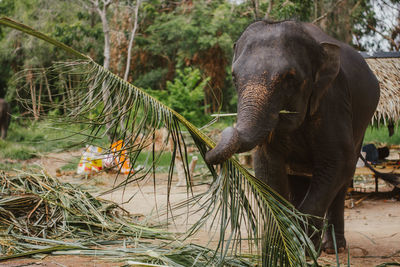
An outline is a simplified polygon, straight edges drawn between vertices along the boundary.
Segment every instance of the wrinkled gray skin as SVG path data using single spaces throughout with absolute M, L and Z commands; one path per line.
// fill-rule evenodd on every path
M 239 98 L 238 105 L 237 126 L 225 128 L 217 146 L 206 154 L 206 161 L 211 164 L 222 163 L 236 153 L 248 151 L 254 148 L 254 165 L 256 177 L 264 181 L 292 203 L 302 212 L 327 218 L 329 223 L 334 225 L 337 244 L 340 251 L 347 247 L 344 235 L 344 203 L 346 191 L 352 179 L 365 131 L 376 108 L 379 98 L 379 83 L 360 54 L 349 46 L 327 35 L 314 25 L 292 21 L 274 22 L 259 21 L 250 25 L 239 38 L 235 46 L 232 70 Z M 330 234 L 325 237 L 324 248 L 326 252 L 334 253 L 332 238 Z M 321 228 L 321 220 L 314 220 L 315 225 Z M 282 109 L 294 113 L 281 113 Z
M 7 134 L 8 127 L 10 122 L 10 107 L 8 103 L 3 99 L 0 98 L 0 128 L 1 138 L 4 139 L 6 138 Z

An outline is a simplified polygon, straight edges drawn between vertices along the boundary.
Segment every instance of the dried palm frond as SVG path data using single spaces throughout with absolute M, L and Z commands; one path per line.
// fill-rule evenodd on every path
M 81 188 L 68 183 L 63 183 L 43 172 L 36 172 L 30 173 L 20 171 L 13 175 L 1 173 L 1 177 L 0 222 L 0 260 L 46 253 L 69 255 L 105 256 L 112 261 L 124 261 L 130 264 L 144 264 L 148 263 L 172 266 L 213 266 L 220 263 L 226 266 L 253 266 L 247 259 L 227 257 L 223 259 L 219 257 L 213 257 L 214 250 L 192 244 L 183 244 L 176 239 L 176 235 L 168 232 L 158 226 L 150 226 L 151 222 L 147 222 L 129 214 L 113 202 L 98 199 Z
M 181 126 L 188 131 L 203 159 L 207 150 L 215 146 L 214 142 L 179 114 L 155 99 L 142 90 L 123 80 L 84 55 L 24 25 L 6 18 L 0 18 L 0 24 L 5 25 L 37 37 L 77 56 L 79 60 L 67 63 L 57 63 L 46 73 L 53 77 L 73 77 L 76 85 L 67 89 L 59 102 L 65 113 L 62 120 L 86 125 L 82 132 L 73 134 L 84 134 L 89 142 L 103 135 L 109 135 L 113 141 L 123 140 L 125 149 L 133 166 L 140 155 L 147 155 L 147 164 L 136 171 L 129 174 L 123 182 L 115 185 L 115 189 L 124 187 L 129 183 L 152 179 L 155 187 L 157 183 L 155 172 L 159 161 L 166 148 L 171 147 L 171 158 L 168 174 L 168 190 L 167 199 L 169 216 L 177 209 L 183 208 L 187 211 L 201 213 L 199 220 L 193 224 L 185 236 L 193 234 L 206 222 L 211 220 L 211 226 L 219 226 L 218 241 L 214 255 L 218 261 L 230 255 L 240 254 L 244 251 L 243 240 L 247 240 L 250 252 L 261 257 L 263 266 L 307 266 L 306 255 L 316 259 L 317 253 L 304 229 L 312 230 L 307 221 L 307 217 L 300 213 L 291 205 L 266 185 L 254 177 L 233 158 L 217 167 L 206 165 L 213 180 L 210 187 L 206 192 L 196 195 L 192 190 L 188 164 L 189 156 L 186 145 L 188 141 L 182 133 Z M 170 204 L 169 197 L 173 192 L 171 186 L 176 156 L 182 158 L 187 184 L 188 200 L 175 206 Z M 163 149 L 155 149 L 155 131 L 159 128 L 166 128 L 169 134 L 162 145 Z M 31 107 L 30 99 L 24 103 Z M 124 129 L 120 127 L 123 120 Z M 222 261 L 215 264 L 222 265 Z
M 385 126 L 389 121 L 396 122 L 400 120 L 400 57 L 378 58 L 372 57 L 366 59 L 367 62 L 371 69 L 379 80 L 381 92 L 380 96 L 380 100 L 376 111 L 373 117 L 373 124 L 383 123 Z
M 141 243 L 140 239 L 136 238 L 120 240 L 104 240 L 73 242 L 31 237 L 20 236 L 14 235 L 9 238 L 13 245 L 20 248 L 27 248 L 32 250 L 9 256 L 0 256 L 0 260 L 14 258 L 21 255 L 26 256 L 49 253 L 56 255 L 68 255 L 91 256 L 100 257 L 105 260 L 121 262 L 125 262 L 129 266 L 172 266 L 176 267 L 189 266 L 197 267 L 218 266 L 245 267 L 255 266 L 254 260 L 255 256 L 247 255 L 240 258 L 236 257 L 228 257 L 222 258 L 214 255 L 214 251 L 205 247 L 193 244 L 183 244 L 179 242 L 163 243 L 159 245 L 153 245 L 149 243 Z
M 0 216 L 0 228 L 2 232 L 8 232 L 8 234 L 57 239 L 66 238 L 80 240 L 87 240 L 93 237 L 106 239 L 115 237 L 138 236 L 149 239 L 158 239 L 173 240 L 175 236 L 159 229 L 161 228 L 150 228 L 137 218 L 129 216 L 128 212 L 112 202 L 95 198 L 94 196 L 78 187 L 68 183 L 62 183 L 55 178 L 47 175 L 43 172 L 39 173 L 29 173 L 20 171 L 17 175 L 0 174 L 1 183 Z

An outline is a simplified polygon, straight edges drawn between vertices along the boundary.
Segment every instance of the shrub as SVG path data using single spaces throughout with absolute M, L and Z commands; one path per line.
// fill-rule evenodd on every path
M 204 96 L 204 90 L 210 78 L 203 79 L 201 76 L 200 70 L 187 67 L 183 71 L 178 69 L 177 74 L 173 82 L 167 81 L 167 90 L 163 91 L 153 90 L 148 90 L 155 97 L 182 115 L 191 122 L 197 126 L 200 126 L 208 121 L 208 117 L 205 113 Z

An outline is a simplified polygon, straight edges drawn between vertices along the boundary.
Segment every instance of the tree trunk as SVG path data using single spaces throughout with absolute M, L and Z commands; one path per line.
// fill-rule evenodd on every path
M 40 78 L 39 91 L 37 105 L 37 115 L 40 116 L 41 106 L 41 97 L 43 86 L 43 79 L 41 76 Z
M 135 13 L 134 26 L 132 30 L 128 47 L 127 58 L 126 67 L 124 76 L 124 80 L 128 81 L 129 72 L 130 68 L 131 56 L 133 43 L 137 29 L 138 21 L 138 13 L 141 2 L 141 0 L 137 0 L 137 2 L 135 8 Z
M 259 17 L 259 0 L 252 0 L 253 7 L 255 19 L 258 19 Z
M 139 9 L 141 2 L 141 0 L 137 0 L 137 2 L 135 8 L 135 12 L 134 25 L 131 34 L 128 47 L 127 56 L 126 67 L 124 75 L 124 81 L 128 81 L 131 59 L 133 42 L 134 40 L 138 25 L 138 15 Z M 125 123 L 124 121 L 125 115 L 122 115 L 120 122 L 120 126 L 121 130 L 125 130 Z M 122 106 L 122 114 L 126 113 L 126 105 Z
M 45 83 L 48 93 L 48 97 L 51 104 L 52 106 L 53 104 L 53 102 L 51 90 L 48 82 L 47 76 L 45 71 L 43 71 L 43 75 Z
M 110 33 L 109 26 L 107 18 L 107 6 L 104 5 L 103 8 L 97 8 L 97 10 L 101 19 L 102 23 L 102 27 L 104 35 L 104 49 L 103 53 L 104 57 L 103 67 L 106 69 L 109 69 L 110 61 Z
M 107 18 L 106 13 L 107 10 L 105 4 L 101 10 L 99 7 L 98 11 L 101 18 L 104 35 L 104 49 L 103 53 L 104 57 L 103 67 L 106 69 L 109 69 L 110 61 L 110 34 L 108 22 Z M 103 83 L 102 90 L 103 100 L 105 108 L 110 97 L 110 93 L 105 83 Z
M 266 19 L 270 19 L 270 17 L 274 4 L 274 0 L 269 0 L 269 3 L 267 11 L 264 17 Z
M 100 8 L 99 0 L 91 0 L 91 1 L 99 15 L 101 19 L 104 36 L 104 49 L 103 53 L 104 57 L 103 67 L 106 69 L 109 69 L 110 61 L 110 32 L 109 25 L 107 17 L 107 10 L 109 6 L 112 2 L 112 0 L 102 0 L 103 5 Z M 106 83 L 103 81 L 102 90 L 102 94 L 104 109 L 107 110 L 110 99 L 110 93 Z M 106 131 L 110 140 L 112 139 L 110 131 L 112 124 L 109 122 L 106 125 Z M 111 121 L 107 117 L 106 121 Z
M 36 89 L 35 85 L 33 81 L 33 74 L 31 70 L 29 70 L 27 76 L 27 82 L 29 83 L 31 96 L 32 105 L 32 109 L 33 115 L 35 120 L 38 120 L 39 117 L 37 113 L 36 96 Z

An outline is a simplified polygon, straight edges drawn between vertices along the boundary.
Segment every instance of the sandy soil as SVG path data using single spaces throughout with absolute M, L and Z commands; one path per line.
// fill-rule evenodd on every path
M 383 263 L 394 262 L 400 263 L 400 202 L 395 200 L 365 200 L 359 206 L 345 210 L 345 234 L 347 241 L 349 251 L 340 254 L 340 263 L 347 267 L 348 253 L 350 254 L 350 260 L 351 266 L 376 266 Z M 327 255 L 323 253 L 319 260 L 321 264 L 325 263 L 335 265 L 336 259 L 335 255 Z
M 364 195 L 351 198 L 346 203 L 348 207 L 345 211 L 346 235 L 349 250 L 339 255 L 341 266 L 347 266 L 348 257 L 350 257 L 351 266 L 376 266 L 380 264 L 392 262 L 399 265 L 385 265 L 389 266 L 400 266 L 400 202 L 395 199 L 386 198 L 375 199 L 371 196 Z M 155 212 L 156 203 L 159 208 L 165 204 L 167 195 L 165 175 L 157 175 L 157 194 L 153 192 L 153 184 L 150 182 L 146 185 L 140 187 L 139 192 L 137 184 L 132 184 L 121 190 L 102 196 L 104 198 L 120 203 L 131 197 L 133 193 L 137 193 L 130 202 L 121 205 L 133 214 L 147 214 L 151 211 Z M 116 180 L 114 174 L 98 174 L 86 179 L 73 175 L 73 172 L 64 173 L 60 176 L 58 169 L 65 164 L 73 156 L 81 154 L 75 151 L 48 155 L 38 161 L 50 174 L 59 176 L 63 180 L 76 183 L 84 183 L 97 187 L 99 193 L 125 178 L 121 176 Z M 0 266 L 103 266 L 121 266 L 125 263 L 111 262 L 101 258 L 80 256 L 48 256 L 43 259 L 36 259 L 30 258 L 9 260 L 5 262 L 0 262 Z M 187 195 L 186 187 L 177 187 L 173 185 L 171 198 L 173 202 L 185 199 Z M 323 253 L 318 262 L 323 266 L 336 266 L 336 255 L 327 255 Z M 369 178 L 358 183 L 359 187 L 369 190 L 374 188 L 373 179 Z M 391 187 L 380 181 L 380 190 L 390 190 Z M 203 235 L 198 238 L 199 243 L 209 237 L 205 230 Z M 206 185 L 195 187 L 195 191 L 201 191 L 206 189 Z M 368 175 L 368 170 L 360 169 L 360 173 Z M 182 230 L 179 221 L 175 230 Z

